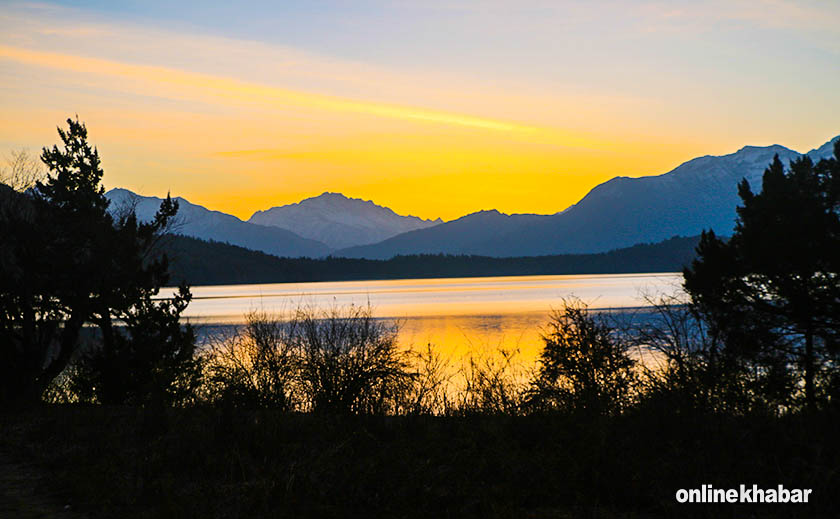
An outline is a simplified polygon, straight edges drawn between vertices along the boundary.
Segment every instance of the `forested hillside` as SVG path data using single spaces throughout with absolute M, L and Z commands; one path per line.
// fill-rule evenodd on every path
M 643 244 L 599 254 L 588 254 L 501 258 L 457 255 L 419 255 L 399 256 L 386 260 L 374 260 L 330 257 L 321 259 L 301 258 L 281 258 L 236 246 L 175 235 L 167 237 L 164 249 L 170 257 L 172 282 L 187 281 L 193 285 L 381 279 L 438 277 L 467 277 L 529 275 L 658 272 L 679 271 L 694 258 L 698 237 L 675 237 L 657 244 Z

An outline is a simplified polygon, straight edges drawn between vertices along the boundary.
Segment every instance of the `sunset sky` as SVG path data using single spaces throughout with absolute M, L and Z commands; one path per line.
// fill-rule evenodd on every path
M 574 203 L 595 185 L 617 175 L 637 176 L 663 173 L 696 155 L 732 153 L 744 145 L 782 144 L 804 152 L 840 133 L 840 1 L 530 1 L 462 0 L 227 2 L 210 8 L 202 2 L 152 0 L 117 2 L 103 0 L 50 3 L 0 3 L 0 154 L 24 147 L 34 152 L 57 141 L 56 126 L 75 113 L 84 121 L 104 160 L 106 187 L 124 187 L 146 195 L 172 194 L 247 219 L 254 211 L 333 191 L 387 205 L 402 214 L 449 219 L 482 209 L 518 212 L 555 213 Z

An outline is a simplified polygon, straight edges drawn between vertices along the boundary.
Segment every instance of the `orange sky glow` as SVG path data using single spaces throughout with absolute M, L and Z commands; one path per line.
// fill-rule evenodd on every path
M 663 173 L 697 155 L 731 153 L 743 145 L 781 143 L 807 152 L 839 131 L 835 100 L 819 111 L 823 98 L 804 100 L 806 113 L 768 113 L 761 105 L 778 99 L 779 91 L 748 88 L 742 80 L 679 84 L 675 77 L 655 75 L 644 69 L 629 77 L 616 63 L 613 74 L 600 69 L 587 72 L 597 88 L 575 82 L 575 74 L 548 76 L 468 72 L 466 66 L 439 66 L 426 58 L 395 65 L 392 60 L 329 55 L 325 49 L 310 49 L 180 28 L 162 28 L 48 4 L 22 4 L 0 9 L 0 143 L 4 151 L 25 147 L 33 151 L 57 141 L 55 127 L 76 113 L 85 123 L 104 160 L 106 187 L 124 187 L 146 195 L 172 194 L 247 219 L 253 212 L 329 191 L 375 201 L 400 213 L 449 220 L 478 210 L 494 208 L 507 213 L 555 213 L 576 202 L 592 187 L 616 175 L 635 176 Z M 725 78 L 739 77 L 728 64 Z

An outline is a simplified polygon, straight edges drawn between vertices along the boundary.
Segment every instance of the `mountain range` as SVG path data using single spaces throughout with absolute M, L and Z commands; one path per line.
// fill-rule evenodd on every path
M 747 146 L 730 155 L 697 157 L 664 174 L 634 178 L 616 177 L 595 187 L 575 205 L 552 215 L 522 214 L 507 215 L 494 210 L 476 212 L 448 222 L 425 220 L 416 217 L 399 215 L 387 207 L 329 192 L 300 202 L 256 212 L 247 222 L 228 214 L 212 211 L 179 198 L 181 224 L 177 231 L 184 235 L 228 243 L 278 256 L 293 257 L 322 257 L 328 255 L 356 258 L 385 259 L 398 255 L 421 254 L 463 254 L 496 257 L 514 257 L 564 254 L 597 253 L 642 243 L 656 243 L 675 236 L 694 236 L 707 228 L 723 235 L 731 234 L 735 220 L 735 209 L 739 202 L 736 185 L 745 177 L 754 190 L 760 190 L 762 172 L 777 154 L 784 163 L 803 155 L 784 146 L 774 145 L 765 147 Z M 160 202 L 160 198 L 139 196 L 124 189 L 113 189 L 106 194 L 114 207 L 135 203 L 140 219 L 151 219 Z M 831 156 L 839 136 L 806 154 L 816 161 Z
M 425 220 L 412 216 L 399 216 L 391 209 L 377 205 L 372 202 L 346 197 L 339 193 L 326 192 L 319 196 L 305 199 L 298 203 L 276 207 L 263 211 L 257 211 L 248 221 L 252 223 L 283 228 L 294 232 L 303 237 L 319 241 L 334 249 L 377 243 L 402 233 L 442 224 L 442 220 Z
M 172 231 L 183 235 L 232 244 L 282 257 L 319 257 L 327 254 L 332 250 L 328 246 L 318 241 L 305 238 L 293 232 L 276 227 L 259 225 L 245 222 L 234 216 L 217 211 L 213 211 L 192 203 L 178 196 L 179 210 Z M 118 188 L 107 191 L 106 196 L 111 202 L 111 211 L 119 211 L 124 207 L 134 207 L 138 218 L 142 221 L 148 221 L 154 218 L 162 200 L 158 197 L 140 196 L 128 190 Z
M 777 153 L 785 164 L 802 154 L 779 145 L 764 147 L 747 146 L 729 155 L 700 157 L 689 161 L 662 175 L 634 178 L 616 177 L 593 188 L 581 201 L 561 212 L 551 215 L 508 215 L 493 211 L 474 213 L 432 228 L 405 233 L 373 245 L 350 248 L 334 252 L 338 256 L 382 259 L 402 254 L 431 253 L 472 254 L 502 257 L 601 252 L 642 243 L 655 243 L 674 236 L 692 236 L 710 228 L 722 235 L 729 235 L 733 230 L 738 202 L 737 185 L 745 177 L 754 190 L 760 190 L 762 174 Z M 830 157 L 839 136 L 806 154 L 814 161 Z

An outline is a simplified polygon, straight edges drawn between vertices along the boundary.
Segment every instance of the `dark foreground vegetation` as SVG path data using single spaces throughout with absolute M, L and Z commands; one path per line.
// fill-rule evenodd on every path
M 286 413 L 275 409 L 157 408 L 94 406 L 57 406 L 2 417 L 2 450 L 38 465 L 44 476 L 39 490 L 53 499 L 60 510 L 66 504 L 93 517 L 179 517 L 214 518 L 243 517 L 685 517 L 722 518 L 763 517 L 836 517 L 839 454 L 836 435 L 840 422 L 835 415 L 801 415 L 778 418 L 674 413 L 652 405 L 608 420 L 591 420 L 561 415 L 509 416 L 505 415 L 433 416 L 338 416 Z M 676 504 L 675 489 L 698 487 L 706 482 L 725 489 L 745 483 L 766 487 L 813 488 L 812 504 Z
M 589 312 L 582 301 L 562 300 L 542 331 L 543 348 L 534 365 L 522 364 L 512 350 L 451 361 L 432 345 L 418 351 L 399 345 L 395 326 L 374 318 L 371 308 L 301 308 L 284 317 L 253 313 L 245 326 L 197 346 L 193 328 L 179 320 L 192 295 L 185 284 L 167 301 L 154 298 L 168 281 L 168 257 L 157 248 L 178 205 L 167 198 L 154 222 L 139 224 L 129 208 L 115 217 L 106 209 L 98 155 L 87 143 L 85 126 L 73 120 L 60 134 L 65 147 L 43 150 L 49 174 L 0 193 L 0 427 L 0 468 L 23 475 L 35 490 L 24 496 L 11 487 L 0 488 L 5 515 L 25 516 L 37 509 L 93 517 L 429 517 L 835 517 L 840 504 L 840 367 L 840 143 L 832 160 L 793 162 L 787 172 L 778 159 L 766 170 L 761 195 L 742 183 L 738 222 L 731 240 L 703 234 L 693 263 L 685 269 L 685 297 L 654 296 L 649 316 L 619 320 Z M 748 486 L 813 490 L 807 504 L 679 504 L 675 492 L 711 484 L 716 488 Z M 18 167 L 11 179 L 30 179 L 29 168 Z
M 598 254 L 576 254 L 530 257 L 497 258 L 481 256 L 432 254 L 397 256 L 388 260 L 377 260 L 331 257 L 318 259 L 308 258 L 282 258 L 232 245 L 172 234 L 166 238 L 162 247 L 170 259 L 170 275 L 173 282 L 187 282 L 191 285 L 204 285 L 389 279 L 582 274 L 612 274 L 680 271 L 695 258 L 699 237 L 675 237 L 656 244 L 642 244 Z

